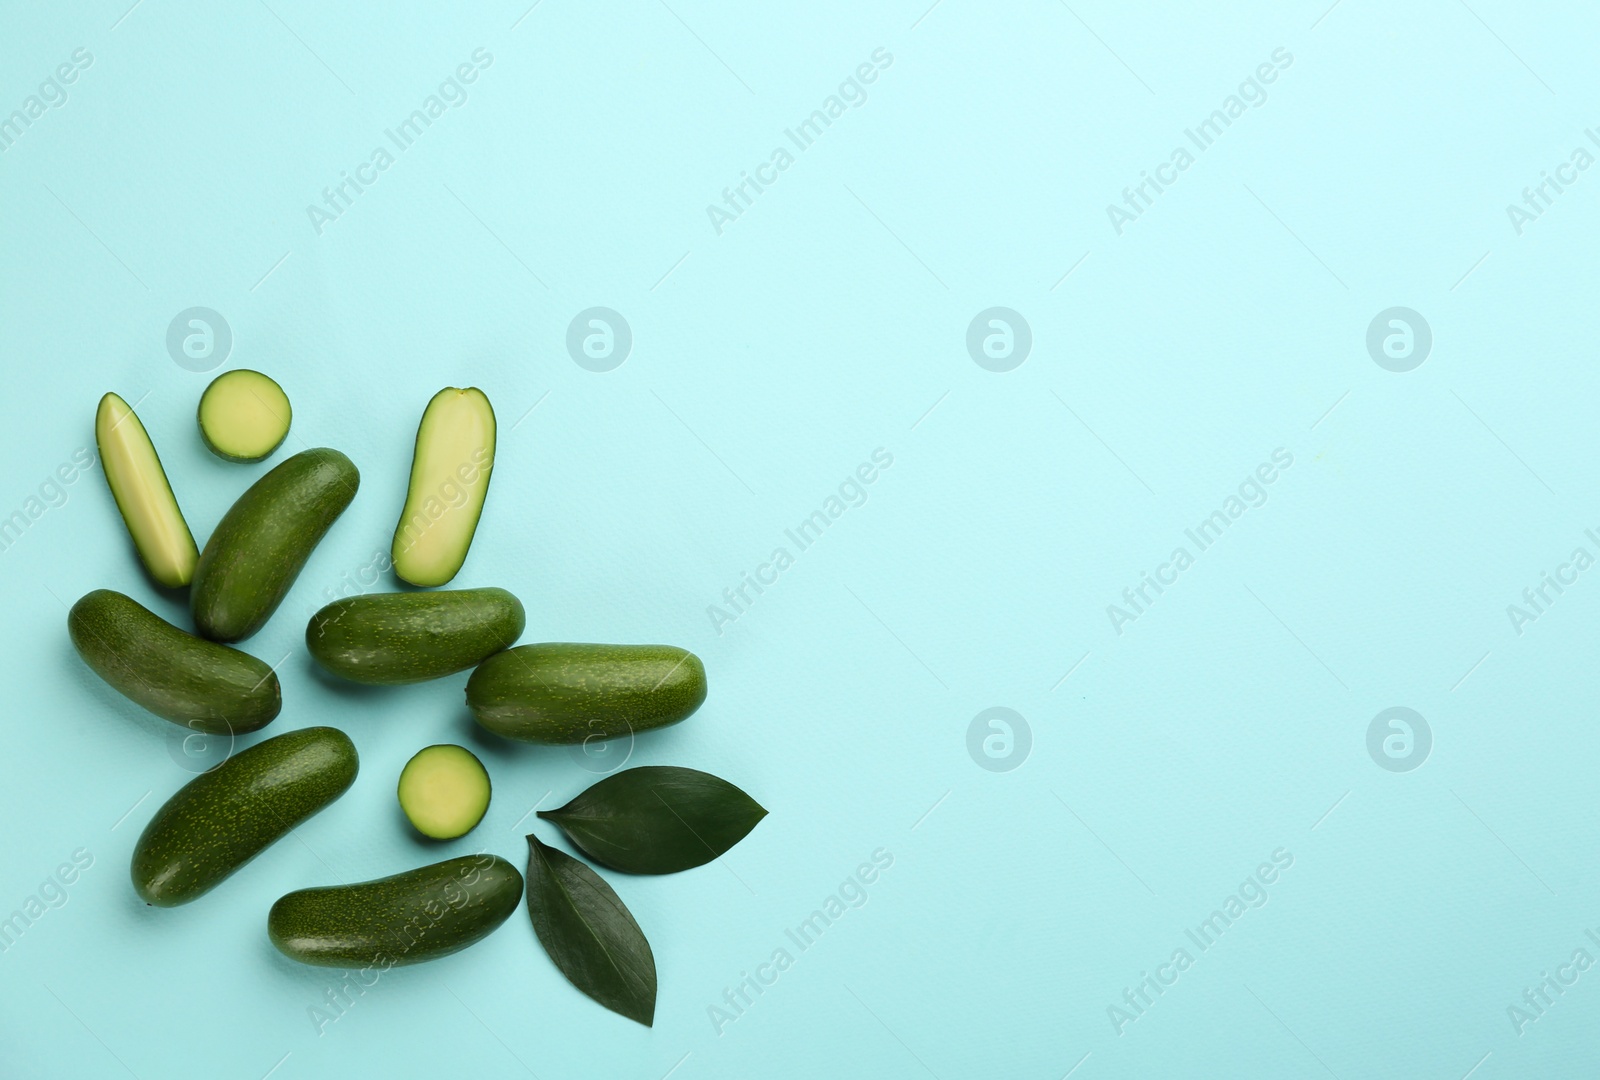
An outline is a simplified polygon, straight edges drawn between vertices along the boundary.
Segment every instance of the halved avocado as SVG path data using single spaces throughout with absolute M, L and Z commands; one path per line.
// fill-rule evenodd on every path
M 438 392 L 428 403 L 418 429 L 407 498 L 394 535 L 391 557 L 396 574 L 404 581 L 421 587 L 447 584 L 463 565 L 480 517 L 494 461 L 497 422 L 488 398 L 479 388 L 446 388 Z
M 100 401 L 95 422 L 96 441 L 107 481 L 139 556 L 151 576 L 161 585 L 174 588 L 190 584 L 200 553 L 179 506 L 150 437 L 132 408 L 116 393 L 106 393 Z

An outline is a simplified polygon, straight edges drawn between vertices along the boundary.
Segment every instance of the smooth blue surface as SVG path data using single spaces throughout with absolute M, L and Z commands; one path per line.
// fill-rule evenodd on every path
M 0 8 L 0 118 L 84 49 L 66 99 L 0 141 L 0 515 L 24 514 L 0 554 L 5 734 L 0 763 L 0 912 L 40 913 L 0 954 L 0 1075 L 22 1077 L 919 1077 L 1562 1077 L 1594 1074 L 1600 975 L 1560 966 L 1600 954 L 1595 712 L 1600 570 L 1589 569 L 1517 620 L 1507 608 L 1596 541 L 1593 299 L 1600 170 L 1577 171 L 1520 230 L 1506 210 L 1585 145 L 1595 123 L 1594 13 L 1579 5 L 1310 3 L 1230 5 L 819 3 L 774 9 L 710 0 L 415 6 L 118 2 Z M 661 976 L 653 1031 L 607 1013 L 565 984 L 520 914 L 468 953 L 388 974 L 325 1021 L 336 974 L 283 960 L 264 934 L 269 903 L 293 887 L 380 876 L 483 846 L 523 865 L 532 808 L 561 804 L 599 776 L 569 754 L 480 736 L 461 703 L 465 675 L 397 690 L 336 686 L 304 654 L 304 619 L 388 550 L 421 406 L 443 385 L 482 386 L 501 417 L 496 479 L 460 586 L 504 585 L 527 603 L 529 640 L 669 642 L 705 658 L 711 698 L 689 723 L 638 740 L 631 761 L 707 768 L 742 785 L 772 812 L 721 864 L 662 879 L 610 878 L 650 937 Z M 191 907 L 145 909 L 126 878 L 131 846 L 158 805 L 188 778 L 178 730 L 115 695 L 71 651 L 64 607 L 93 587 L 121 588 L 182 623 L 187 613 L 142 578 L 98 468 L 28 501 L 91 438 L 95 400 L 110 389 L 137 403 L 199 540 L 263 470 L 210 457 L 192 419 L 207 379 L 168 355 L 168 323 L 196 305 L 222 313 L 234 336 L 227 363 L 274 374 L 296 407 L 287 453 L 335 445 L 361 467 L 362 490 L 249 651 L 280 667 L 286 708 L 270 733 L 331 722 L 356 740 L 363 771 L 347 796 Z M 492 772 L 495 801 L 473 835 L 439 846 L 412 837 L 393 798 L 399 768 L 423 744 L 468 744 Z M 1281 48 L 1272 83 L 1120 234 L 1107 211 Z M 874 82 L 719 234 L 709 211 L 880 48 Z M 465 62 L 476 78 L 331 224 L 307 213 Z M 1434 336 L 1425 364 L 1392 373 L 1367 353 L 1368 323 L 1392 306 L 1421 312 Z M 568 355 L 568 323 L 601 305 L 625 315 L 634 340 L 622 366 L 596 374 Z M 1022 366 L 994 373 L 968 355 L 968 322 L 996 305 L 1022 313 L 1033 339 Z M 1368 754 L 1368 722 L 1397 705 L 1426 719 L 1432 753 L 1409 772 Z M 880 449 L 893 460 L 805 551 L 785 536 Z M 1185 537 L 1278 451 L 1293 459 L 1206 551 Z M 878 850 L 891 863 L 808 949 L 789 936 Z M 1124 620 L 1107 612 L 1181 546 L 1193 562 Z M 969 724 L 992 706 L 1024 716 L 1032 749 L 1009 771 L 1003 731 Z M 1223 935 L 1203 950 L 1189 935 L 1277 853 Z M 783 546 L 794 561 L 740 612 L 723 598 Z M 1181 950 L 1193 961 L 1146 1006 L 1133 988 Z M 781 949 L 793 962 L 745 1006 L 736 987 Z M 1562 971 L 1579 978 L 1535 1018 L 1524 991 Z M 43 884 L 76 851 L 93 862 L 62 892 Z

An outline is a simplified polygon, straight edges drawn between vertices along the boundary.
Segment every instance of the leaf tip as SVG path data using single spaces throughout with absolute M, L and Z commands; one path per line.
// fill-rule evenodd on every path
M 622 1015 L 648 1028 L 654 1028 L 654 1015 L 657 1003 L 653 990 L 649 1000 L 636 1003 L 638 1008 L 625 1011 L 609 1006 Z

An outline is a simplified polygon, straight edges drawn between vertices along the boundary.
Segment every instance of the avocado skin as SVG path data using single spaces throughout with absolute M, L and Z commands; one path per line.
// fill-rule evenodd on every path
M 293 828 L 335 800 L 353 783 L 358 771 L 358 757 L 352 741 L 342 732 L 328 726 L 291 731 L 258 743 L 190 781 L 158 810 L 142 833 L 134 849 L 130 874 L 137 894 L 149 904 L 166 908 L 191 902 L 212 889 Z
M 376 967 L 380 970 L 437 959 L 475 944 L 503 923 L 520 904 L 524 884 L 522 874 L 503 857 L 481 854 L 459 857 L 365 883 L 304 889 L 284 895 L 272 906 L 268 918 L 268 937 L 284 955 L 305 964 L 344 968 Z
M 543 643 L 519 646 L 491 656 L 477 667 L 466 686 L 466 700 L 480 726 L 509 739 L 544 744 L 580 744 L 592 739 L 614 738 L 670 725 L 689 717 L 707 697 L 704 663 L 692 653 L 674 646 Z
M 309 652 L 327 670 L 358 683 L 393 685 L 431 680 L 473 667 L 489 656 L 514 644 L 526 625 L 524 606 L 512 593 L 498 587 L 427 592 L 370 594 L 340 599 L 321 608 L 307 624 L 306 641 Z
M 196 732 L 221 735 L 250 733 L 267 725 L 281 710 L 281 688 L 277 676 L 266 663 L 244 652 L 188 634 L 122 593 L 99 588 L 78 599 L 69 612 L 68 625 L 70 640 L 86 664 L 110 686 L 156 715 Z
M 308 449 L 281 462 L 243 493 L 218 524 L 201 552 L 191 586 L 191 612 L 199 634 L 214 641 L 241 641 L 258 631 L 279 605 L 319 541 L 356 496 L 360 474 L 350 459 L 336 449 Z

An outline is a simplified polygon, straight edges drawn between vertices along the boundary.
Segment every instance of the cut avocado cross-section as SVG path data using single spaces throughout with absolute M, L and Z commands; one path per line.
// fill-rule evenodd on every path
M 397 792 L 400 805 L 413 826 L 424 835 L 436 839 L 453 839 L 464 835 L 478 824 L 486 812 L 491 796 L 491 784 L 486 770 L 477 757 L 460 745 L 442 744 L 425 748 L 412 757 L 401 773 Z
M 190 584 L 198 558 L 198 549 L 177 502 L 150 437 L 133 409 L 116 393 L 108 393 L 100 400 L 95 423 L 96 441 L 107 481 L 139 556 L 152 577 L 163 586 L 175 588 Z
M 497 423 L 488 398 L 480 389 L 448 387 L 438 392 L 427 405 L 418 429 L 407 498 L 393 539 L 391 558 L 396 574 L 403 580 L 417 586 L 440 586 L 450 581 L 463 565 L 480 517 L 494 461 Z
M 198 408 L 198 424 L 207 447 L 220 457 L 233 462 L 252 463 L 265 459 L 281 444 L 289 431 L 292 415 L 289 399 L 280 386 L 268 376 L 254 370 L 238 369 L 221 374 L 203 391 Z

